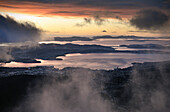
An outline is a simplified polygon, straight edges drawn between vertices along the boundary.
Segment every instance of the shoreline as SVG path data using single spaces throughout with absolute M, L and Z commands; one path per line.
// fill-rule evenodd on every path
M 144 68 L 148 66 L 156 66 L 160 64 L 160 65 L 165 64 L 170 64 L 170 60 L 165 61 L 151 62 L 145 62 L 141 63 L 139 62 L 135 62 L 131 63 L 131 65 L 127 67 L 123 68 L 115 67 L 117 68 L 109 69 L 94 69 L 82 67 L 66 67 L 59 69 L 61 68 L 57 68 L 53 66 L 43 66 L 27 67 L 6 67 L 0 66 L 0 77 L 6 76 L 4 75 L 9 73 L 7 72 L 9 72 L 10 75 L 5 75 L 7 76 L 18 75 L 22 74 L 33 75 L 33 74 L 36 75 L 41 75 L 39 74 L 43 75 L 47 73 L 47 72 L 56 73 L 54 72 L 64 71 L 66 69 L 84 69 L 92 71 L 115 71 L 120 70 L 133 69 L 137 67 L 144 67 Z

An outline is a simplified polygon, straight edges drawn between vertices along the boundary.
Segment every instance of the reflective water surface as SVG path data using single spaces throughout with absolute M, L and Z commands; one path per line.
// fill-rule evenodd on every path
M 57 58 L 61 58 L 64 60 L 48 60 L 36 59 L 37 61 L 41 61 L 41 63 L 29 63 L 13 62 L 7 63 L 2 65 L 2 66 L 7 67 L 25 67 L 44 66 L 54 66 L 61 69 L 65 67 L 81 67 L 95 69 L 113 69 L 117 67 L 124 68 L 132 65 L 131 64 L 131 63 L 136 62 L 140 62 L 140 63 L 144 62 L 148 62 L 163 61 L 170 60 L 170 54 L 142 54 L 122 53 L 97 53 L 81 54 L 77 53 L 75 54 L 68 54 L 65 56 L 55 57 Z M 170 49 L 154 49 L 146 48 L 148 49 L 140 48 L 134 48 L 120 47 L 120 45 L 124 45 L 139 44 L 139 45 L 146 44 L 157 44 L 161 45 L 168 46 L 170 45 L 170 41 L 168 40 L 157 40 L 143 41 L 143 42 L 130 39 L 97 39 L 99 40 L 87 41 L 74 41 L 70 42 L 62 41 L 43 41 L 38 43 L 41 44 L 65 44 L 69 43 L 83 45 L 87 44 L 90 45 L 95 45 L 110 46 L 116 49 L 121 51 L 124 50 L 128 50 L 132 51 L 137 50 L 149 50 L 166 51 L 170 52 Z M 2 44 L 2 46 L 5 46 L 7 44 Z
M 56 58 L 61 58 L 64 60 L 45 60 L 37 59 L 37 61 L 41 61 L 41 63 L 25 63 L 15 62 L 7 63 L 4 65 L 2 66 L 7 67 L 25 67 L 44 66 L 55 66 L 55 68 L 57 68 L 61 69 L 65 67 L 81 67 L 95 69 L 113 69 L 118 67 L 123 68 L 130 66 L 131 66 L 131 63 L 136 62 L 148 62 L 163 61 L 170 60 L 170 54 L 139 54 L 121 53 L 95 53 L 83 54 L 79 54 L 75 53 L 77 54 L 69 54 L 65 56 L 61 56 Z

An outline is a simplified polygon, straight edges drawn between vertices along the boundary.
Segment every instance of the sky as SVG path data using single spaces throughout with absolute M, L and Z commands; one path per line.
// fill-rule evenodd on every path
M 7 15 L 12 18 L 16 21 L 21 23 L 24 22 L 30 22 L 34 23 L 36 27 L 40 29 L 48 36 L 83 36 L 106 35 L 125 35 L 148 36 L 170 36 L 170 19 L 169 21 L 170 14 L 167 12 L 170 12 L 170 0 L 0 0 L 0 14 L 8 19 Z

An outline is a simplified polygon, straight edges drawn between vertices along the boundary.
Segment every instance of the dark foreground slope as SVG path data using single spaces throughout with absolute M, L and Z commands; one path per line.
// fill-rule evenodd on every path
M 5 68 L 1 67 L 0 70 L 1 77 L 0 80 L 0 112 L 43 112 L 47 111 L 52 112 L 77 112 L 75 111 L 86 112 L 114 111 L 127 112 L 167 112 L 170 108 L 170 99 L 168 95 L 170 94 L 170 62 L 154 62 L 156 63 L 151 63 L 135 64 L 131 67 L 123 69 L 108 70 L 93 70 L 81 68 L 65 68 L 61 70 L 55 69 L 51 67 L 20 68 Z

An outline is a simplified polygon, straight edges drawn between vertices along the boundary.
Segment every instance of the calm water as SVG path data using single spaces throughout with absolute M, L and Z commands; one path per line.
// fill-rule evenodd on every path
M 165 61 L 170 60 L 170 54 L 142 54 L 122 53 L 95 53 L 83 54 L 79 54 L 75 53 L 77 54 L 67 54 L 66 56 L 56 57 L 57 58 L 61 58 L 64 60 L 49 60 L 35 59 L 42 62 L 40 63 L 28 63 L 12 62 L 4 64 L 2 65 L 5 67 L 25 67 L 44 66 L 54 66 L 61 69 L 65 67 L 81 67 L 95 69 L 113 69 L 117 67 L 124 68 L 132 65 L 131 64 L 131 63 L 136 62 L 146 62 Z M 133 44 L 157 44 L 166 45 L 166 46 L 170 45 L 170 41 L 165 40 L 149 41 L 142 42 L 134 41 L 128 41 L 124 39 L 98 39 L 100 40 L 88 41 L 79 41 L 67 42 L 51 41 L 47 41 L 39 42 L 39 44 L 45 43 L 46 44 L 54 43 L 59 44 L 65 44 L 67 43 L 78 44 L 82 45 L 87 44 L 91 45 L 93 44 L 107 46 L 111 46 L 116 49 L 119 50 L 152 50 L 150 49 L 137 49 L 133 48 L 119 47 L 119 45 L 123 45 L 124 44 L 128 45 Z M 168 48 L 168 50 L 163 49 L 160 51 L 170 51 Z
M 25 67 L 44 66 L 55 66 L 55 68 L 59 68 L 61 69 L 65 67 L 81 67 L 95 69 L 113 69 L 117 67 L 124 68 L 132 65 L 131 64 L 131 63 L 136 62 L 148 62 L 163 61 L 170 60 L 170 53 L 169 55 L 165 54 L 139 54 L 121 53 L 91 53 L 89 54 L 69 54 L 65 56 L 58 57 L 58 58 L 62 58 L 64 60 L 45 60 L 37 59 L 37 60 L 42 62 L 40 63 L 26 63 L 14 62 L 8 63 L 3 66 L 8 67 Z

